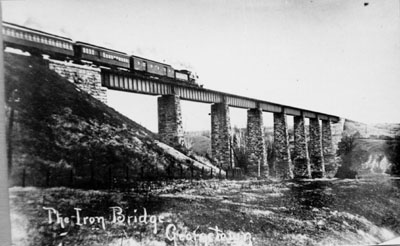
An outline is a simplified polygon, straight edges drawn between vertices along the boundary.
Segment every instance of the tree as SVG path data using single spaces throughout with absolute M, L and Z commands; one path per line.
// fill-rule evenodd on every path
M 247 170 L 248 164 L 246 152 L 245 141 L 241 140 L 240 137 L 241 139 L 240 128 L 239 130 L 236 126 L 234 129 L 234 134 L 232 140 L 232 144 L 233 152 L 235 160 L 236 166 L 242 168 L 245 172 L 246 174 Z
M 390 162 L 392 163 L 389 173 L 393 175 L 400 175 L 400 136 L 398 136 L 393 140 L 387 140 L 386 142 L 388 147 L 386 151 L 386 154 Z
M 355 146 L 355 142 L 356 136 L 354 135 L 347 135 L 342 137 L 341 141 L 338 143 L 338 147 L 337 154 L 340 158 L 341 165 L 338 169 L 337 174 L 336 172 L 336 177 L 341 178 L 355 178 L 357 172 L 352 168 L 353 152 Z

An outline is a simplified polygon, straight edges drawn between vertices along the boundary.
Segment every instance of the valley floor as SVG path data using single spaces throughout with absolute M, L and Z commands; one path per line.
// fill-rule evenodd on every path
M 400 179 L 379 176 L 355 180 L 335 180 L 301 181 L 297 182 L 208 180 L 202 181 L 178 180 L 161 184 L 142 184 L 140 192 L 133 192 L 78 190 L 60 187 L 46 189 L 30 187 L 23 188 L 17 187 L 10 188 L 10 198 L 13 240 L 14 245 L 171 245 L 350 245 L 376 244 L 400 236 Z

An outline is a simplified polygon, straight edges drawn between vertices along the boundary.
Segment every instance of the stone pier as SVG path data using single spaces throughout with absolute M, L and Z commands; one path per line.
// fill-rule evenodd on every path
M 247 125 L 246 148 L 246 152 L 248 164 L 248 172 L 251 174 L 258 174 L 258 165 L 260 165 L 260 172 L 261 176 L 268 177 L 268 170 L 266 150 L 264 138 L 263 120 L 262 113 L 261 109 L 256 108 L 254 109 L 249 109 L 247 112 Z
M 287 117 L 285 113 L 274 113 L 274 151 L 275 157 L 274 166 L 277 178 L 284 179 L 289 179 L 293 178 L 293 175 L 291 167 L 291 161 L 289 147 L 289 143 L 287 121 Z
M 212 158 L 216 161 L 218 166 L 225 170 L 229 168 L 233 167 L 233 161 L 231 145 L 231 128 L 230 123 L 229 108 L 226 103 L 216 103 L 211 105 L 211 142 Z
M 294 116 L 294 154 L 293 164 L 294 168 L 293 172 L 295 178 L 311 178 L 310 160 L 309 158 L 308 147 L 305 129 L 305 120 L 304 116 Z
M 161 141 L 162 141 L 172 146 L 184 146 L 184 135 L 182 123 L 180 100 L 179 96 L 173 95 L 164 95 L 158 98 L 158 133 L 160 137 Z
M 335 152 L 334 154 L 332 138 L 331 124 L 330 120 L 322 120 L 322 146 L 323 156 L 325 167 L 326 176 L 332 178 L 336 173 Z
M 322 137 L 321 130 L 318 118 L 310 118 L 310 154 L 311 172 L 312 178 L 320 178 L 325 177 L 325 171 L 323 155 L 322 148 Z

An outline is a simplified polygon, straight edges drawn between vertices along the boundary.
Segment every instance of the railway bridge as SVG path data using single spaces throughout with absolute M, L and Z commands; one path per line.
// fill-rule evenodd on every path
M 161 140 L 170 145 L 175 146 L 184 144 L 184 137 L 180 101 L 185 100 L 211 104 L 211 141 L 212 157 L 221 168 L 225 169 L 234 168 L 231 138 L 231 131 L 229 111 L 230 106 L 247 110 L 247 148 L 246 153 L 250 166 L 250 170 L 257 172 L 259 167 L 263 176 L 267 176 L 269 172 L 268 168 L 265 143 L 263 137 L 263 112 L 273 113 L 274 125 L 274 147 L 275 159 L 274 164 L 277 177 L 283 179 L 295 177 L 300 178 L 320 178 L 325 176 L 325 166 L 334 163 L 334 156 L 332 140 L 331 124 L 340 121 L 339 117 L 332 115 L 275 103 L 207 89 L 177 82 L 173 82 L 169 79 L 158 78 L 129 72 L 97 68 L 99 69 L 89 69 L 89 74 L 94 75 L 94 82 L 97 86 L 88 86 L 84 87 L 90 94 L 99 95 L 99 90 L 109 89 L 149 95 L 158 96 L 158 132 Z M 50 67 L 64 77 L 68 77 L 72 80 L 72 74 L 81 76 L 88 73 L 83 66 L 71 69 L 70 65 L 50 61 Z M 287 115 L 294 116 L 294 153 L 293 164 L 289 148 L 288 124 Z M 310 141 L 308 146 L 305 125 L 305 118 L 309 118 L 309 136 Z M 100 99 L 105 100 L 103 95 Z

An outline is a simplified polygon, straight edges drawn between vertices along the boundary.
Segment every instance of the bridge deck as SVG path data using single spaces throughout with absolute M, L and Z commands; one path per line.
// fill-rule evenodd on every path
M 302 112 L 306 118 L 317 118 L 327 120 L 329 119 L 333 122 L 339 122 L 339 117 L 331 115 L 299 108 L 288 106 L 270 102 L 226 93 L 188 85 L 180 83 L 173 83 L 165 81 L 162 79 L 151 78 L 144 76 L 122 71 L 117 71 L 102 69 L 102 85 L 110 89 L 118 90 L 142 94 L 157 95 L 169 95 L 174 94 L 179 95 L 180 99 L 206 103 L 217 103 L 226 102 L 229 106 L 234 107 L 247 109 L 260 107 L 264 112 L 285 112 L 287 115 L 300 116 Z

